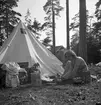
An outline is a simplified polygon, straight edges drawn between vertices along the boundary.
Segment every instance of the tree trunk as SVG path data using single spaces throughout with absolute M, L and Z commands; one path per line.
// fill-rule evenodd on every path
M 2 41 L 3 43 L 2 39 L 3 40 L 2 27 L 3 19 L 0 19 L 0 46 L 2 46 Z M 3 5 L 1 3 L 1 10 L 3 10 Z M 1 14 L 2 14 L 2 13 L 1 12 Z
M 79 0 L 80 16 L 80 31 L 79 36 L 80 34 L 79 48 L 79 56 L 83 57 L 87 63 L 87 50 L 86 37 L 86 0 Z
M 66 0 L 66 19 L 67 31 L 67 49 L 70 49 L 69 40 L 69 0 Z
M 1 25 L 2 21 L 0 21 L 0 46 L 2 46 L 2 36 L 1 29 Z
M 6 29 L 7 39 L 8 37 L 8 6 L 6 6 Z
M 55 16 L 53 4 L 53 0 L 52 1 L 52 24 L 53 36 L 53 53 L 55 56 Z

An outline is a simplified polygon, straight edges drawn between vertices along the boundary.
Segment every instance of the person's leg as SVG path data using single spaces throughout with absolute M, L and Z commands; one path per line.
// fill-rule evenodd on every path
M 87 71 L 86 69 L 84 70 L 79 70 L 79 72 L 77 72 L 77 77 L 80 77 L 82 81 L 82 83 L 90 83 L 91 80 L 90 71 Z

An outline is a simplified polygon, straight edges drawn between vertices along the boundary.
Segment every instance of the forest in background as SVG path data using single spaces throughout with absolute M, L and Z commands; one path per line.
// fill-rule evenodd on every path
M 71 48 L 72 49 L 79 55 L 83 57 L 87 62 L 88 63 L 97 63 L 101 61 L 101 20 L 101 7 L 100 9 L 101 4 L 101 0 L 97 0 L 99 1 L 95 4 L 96 8 L 94 12 L 94 15 L 92 16 L 89 15 L 89 10 L 86 10 L 86 0 L 79 0 L 79 13 L 75 14 L 75 15 L 72 19 L 72 24 L 71 22 L 69 26 L 69 0 L 66 0 L 66 4 L 67 28 L 67 49 Z M 44 23 L 40 23 L 35 17 L 33 22 L 30 17 L 31 14 L 29 9 L 26 11 L 25 22 L 27 26 L 36 36 L 36 38 L 40 39 L 40 36 L 42 36 L 41 32 L 45 32 L 47 37 L 40 42 L 46 46 L 46 47 L 51 46 L 53 46 L 54 50 L 53 54 L 54 53 L 55 55 L 55 27 L 56 23 L 55 20 L 57 19 L 55 18 L 60 16 L 60 11 L 61 13 L 64 9 L 64 7 L 62 7 L 59 0 L 47 0 L 47 1 L 43 6 L 43 10 L 45 11 L 46 15 L 44 18 Z M 11 33 L 13 29 L 17 24 L 20 21 L 21 13 L 15 11 L 14 8 L 18 6 L 18 4 L 19 0 L 0 0 L 0 46 L 2 46 L 2 45 L 7 38 L 8 38 Z M 72 31 L 74 32 L 74 36 L 73 34 L 70 42 L 69 35 L 70 37 L 69 32 Z M 50 44 L 51 42 L 52 44 L 52 45 Z

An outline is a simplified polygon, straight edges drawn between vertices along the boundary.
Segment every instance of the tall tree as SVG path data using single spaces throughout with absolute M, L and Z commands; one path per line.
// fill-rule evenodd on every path
M 70 28 L 68 28 L 74 32 L 74 33 L 71 37 L 71 46 L 72 48 L 78 44 L 79 42 L 79 32 L 78 34 L 79 31 L 80 23 L 79 19 L 80 21 L 79 17 L 79 13 L 75 14 L 75 15 L 72 19 L 72 23 L 70 24 Z M 93 29 L 92 24 L 91 20 L 92 21 L 93 20 L 93 16 L 91 15 L 89 15 L 89 11 L 87 9 L 86 14 L 86 31 L 87 35 L 86 33 L 86 38 L 90 37 Z M 77 51 L 79 50 L 75 50 Z M 79 52 L 77 52 L 77 53 L 78 53 Z
M 25 22 L 27 25 L 27 26 L 31 25 L 31 14 L 29 9 L 28 8 L 25 18 Z
M 95 35 L 96 38 L 97 36 L 100 40 L 101 35 L 100 37 L 101 33 L 101 0 L 99 0 L 96 4 L 95 16 L 97 20 L 93 25 L 94 27 L 93 32 Z
M 66 23 L 67 27 L 67 49 L 71 48 L 70 47 L 69 40 L 69 0 L 66 0 L 66 17 L 67 25 Z
M 101 36 L 101 30 L 100 32 L 101 28 L 101 13 L 100 15 L 101 7 L 100 9 L 101 5 L 101 1 L 99 0 L 96 4 L 96 6 L 95 15 L 97 19 L 97 22 L 94 16 L 94 19 L 93 16 L 90 16 L 87 10 L 86 13 L 86 19 L 87 17 L 86 24 L 86 31 L 87 35 L 86 33 L 87 45 L 87 61 L 88 63 L 92 63 L 93 62 L 94 64 L 100 62 L 101 60 L 101 49 L 100 51 L 101 47 L 101 38 L 100 34 Z M 72 41 L 71 45 L 73 46 L 71 46 L 74 51 L 78 54 L 78 50 L 76 49 L 80 49 L 77 47 L 79 47 L 77 41 L 78 43 L 79 39 L 78 34 L 74 34 L 76 35 L 73 35 L 71 42 Z M 79 22 L 79 14 L 76 14 L 74 18 L 73 17 L 73 21 L 70 26 L 70 29 L 73 29 L 75 31 L 77 29 L 78 29 L 80 23 Z
M 55 53 L 55 23 L 56 25 L 55 20 L 55 16 L 60 16 L 60 11 L 64 9 L 62 8 L 64 7 L 60 6 L 60 1 L 58 0 L 47 0 L 46 4 L 43 6 L 44 10 L 46 13 L 47 17 L 45 17 L 45 20 L 49 22 L 50 23 L 49 26 L 51 23 L 53 37 L 53 43 L 54 55 Z
M 13 8 L 19 6 L 17 4 L 18 0 L 0 0 L 0 24 L 1 22 L 0 27 L 1 30 L 5 30 L 6 31 L 6 35 L 8 38 L 8 36 L 12 30 L 13 26 L 14 25 L 20 20 L 18 16 L 21 16 L 21 14 L 13 10 Z M 0 34 L 3 35 L 1 32 Z
M 53 0 L 52 1 L 52 23 L 53 35 L 53 52 L 55 56 L 55 14 L 54 9 Z
M 93 15 L 89 15 L 89 11 L 87 9 L 86 11 L 86 32 L 88 33 L 92 31 L 93 27 L 92 24 L 94 23 L 93 19 L 94 21 L 94 16 Z M 79 13 L 75 14 L 75 15 L 72 19 L 72 23 L 70 24 L 70 28 L 69 29 L 73 31 L 75 31 L 79 30 L 80 24 L 80 20 L 79 22 L 80 18 L 79 20 L 80 14 Z
M 34 34 L 37 39 L 39 39 L 40 34 L 38 32 L 42 30 L 41 26 L 41 22 L 40 24 L 36 19 L 35 17 L 33 22 L 31 18 L 31 15 L 30 10 L 28 9 L 26 14 L 25 17 L 25 24 L 27 25 L 28 29 L 30 29 Z M 43 27 L 44 27 L 44 26 L 43 25 Z
M 32 28 L 34 33 L 37 39 L 38 37 L 39 39 L 40 34 L 37 32 L 42 31 L 42 27 L 41 29 L 42 26 L 40 22 L 35 19 L 37 18 L 34 18 L 34 23 L 33 21 Z
M 87 60 L 87 51 L 86 38 L 86 0 L 79 0 L 80 16 L 80 31 L 79 29 L 80 34 L 78 35 L 80 35 L 79 46 L 79 55 L 85 59 L 86 62 Z
M 98 0 L 98 1 L 95 6 L 96 6 L 95 15 L 98 21 L 101 21 L 101 7 L 100 9 L 101 5 L 101 0 Z

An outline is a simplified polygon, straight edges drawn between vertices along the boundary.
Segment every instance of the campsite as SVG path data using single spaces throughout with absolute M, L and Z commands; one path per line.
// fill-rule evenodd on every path
M 89 85 L 81 86 L 75 86 L 66 84 L 66 85 L 44 86 L 40 88 L 30 87 L 22 88 L 13 90 L 13 89 L 0 90 L 0 105 L 95 105 L 98 100 L 99 102 L 98 91 L 98 84 L 95 82 Z M 31 93 L 31 97 L 30 95 Z
M 35 76 L 34 74 L 32 78 L 33 83 L 29 83 L 25 84 L 24 83 L 17 87 L 17 85 L 16 84 L 12 82 L 11 87 L 1 88 L 0 91 L 0 105 L 59 105 L 89 105 L 95 105 L 100 100 L 99 97 L 99 84 L 96 79 L 91 81 L 89 84 L 69 84 L 71 83 L 63 84 L 59 84 L 55 82 L 49 82 L 43 83 L 40 85 L 38 81 L 38 86 L 35 86 L 35 83 L 37 83 L 33 80 L 36 79 Z M 9 38 L 1 49 L 1 54 L 0 59 L 2 63 L 2 64 L 6 62 L 6 64 L 1 68 L 8 69 L 4 67 L 6 66 L 11 70 L 15 69 L 16 71 L 19 67 L 16 63 L 10 62 L 12 61 L 19 62 L 20 67 L 25 68 L 28 67 L 28 63 L 30 67 L 34 64 L 38 65 L 36 62 L 39 62 L 44 68 L 41 69 L 40 67 L 43 77 L 48 76 L 54 75 L 56 73 L 62 73 L 63 71 L 62 67 L 61 66 L 61 62 L 49 51 L 40 43 L 33 37 L 33 41 L 32 38 L 28 40 L 27 39 L 31 37 L 32 34 L 30 32 L 24 24 L 20 21 L 18 25 L 17 25 Z M 94 76 L 100 75 L 100 66 L 99 68 L 100 63 L 96 66 L 97 65 L 93 65 L 89 66 L 89 69 L 92 75 L 96 75 Z M 26 48 L 27 43 L 29 46 L 29 48 Z M 46 80 L 49 78 L 42 78 Z M 44 56 L 40 56 L 41 53 Z M 47 65 L 43 65 L 46 63 L 47 63 Z M 51 70 L 51 65 L 53 66 Z M 28 55 L 30 55 L 29 59 L 28 56 Z M 13 80 L 15 79 L 12 76 Z M 8 62 L 10 63 L 7 64 L 7 61 Z M 26 38 L 25 39 L 25 40 L 22 39 Z M 37 47 L 37 48 L 34 47 L 38 46 Z M 45 76 L 43 75 L 44 73 L 45 75 Z M 25 35 L 26 37 L 23 36 Z M 23 53 L 26 52 L 25 54 Z M 45 57 L 44 55 L 45 52 Z M 36 68 L 31 68 L 34 69 Z M 28 71 L 30 70 L 29 68 Z M 26 40 L 26 44 L 25 42 Z M 22 60 L 22 64 L 21 62 Z M 45 69 L 46 67 L 46 71 Z M 47 76 L 46 74 L 47 72 Z
M 0 0 L 0 105 L 101 105 L 101 7 L 101 0 Z
M 28 84 L 29 85 L 23 85 L 17 88 L 4 88 L 0 89 L 0 105 L 96 105 L 97 102 L 99 102 L 99 91 L 98 87 L 99 85 L 97 81 L 95 80 L 91 80 L 93 81 L 89 84 L 77 85 L 79 84 L 56 84 L 54 83 L 44 84 L 40 87 L 36 87 Z M 95 66 L 90 66 L 91 73 L 97 75 L 100 73 L 100 68 Z

